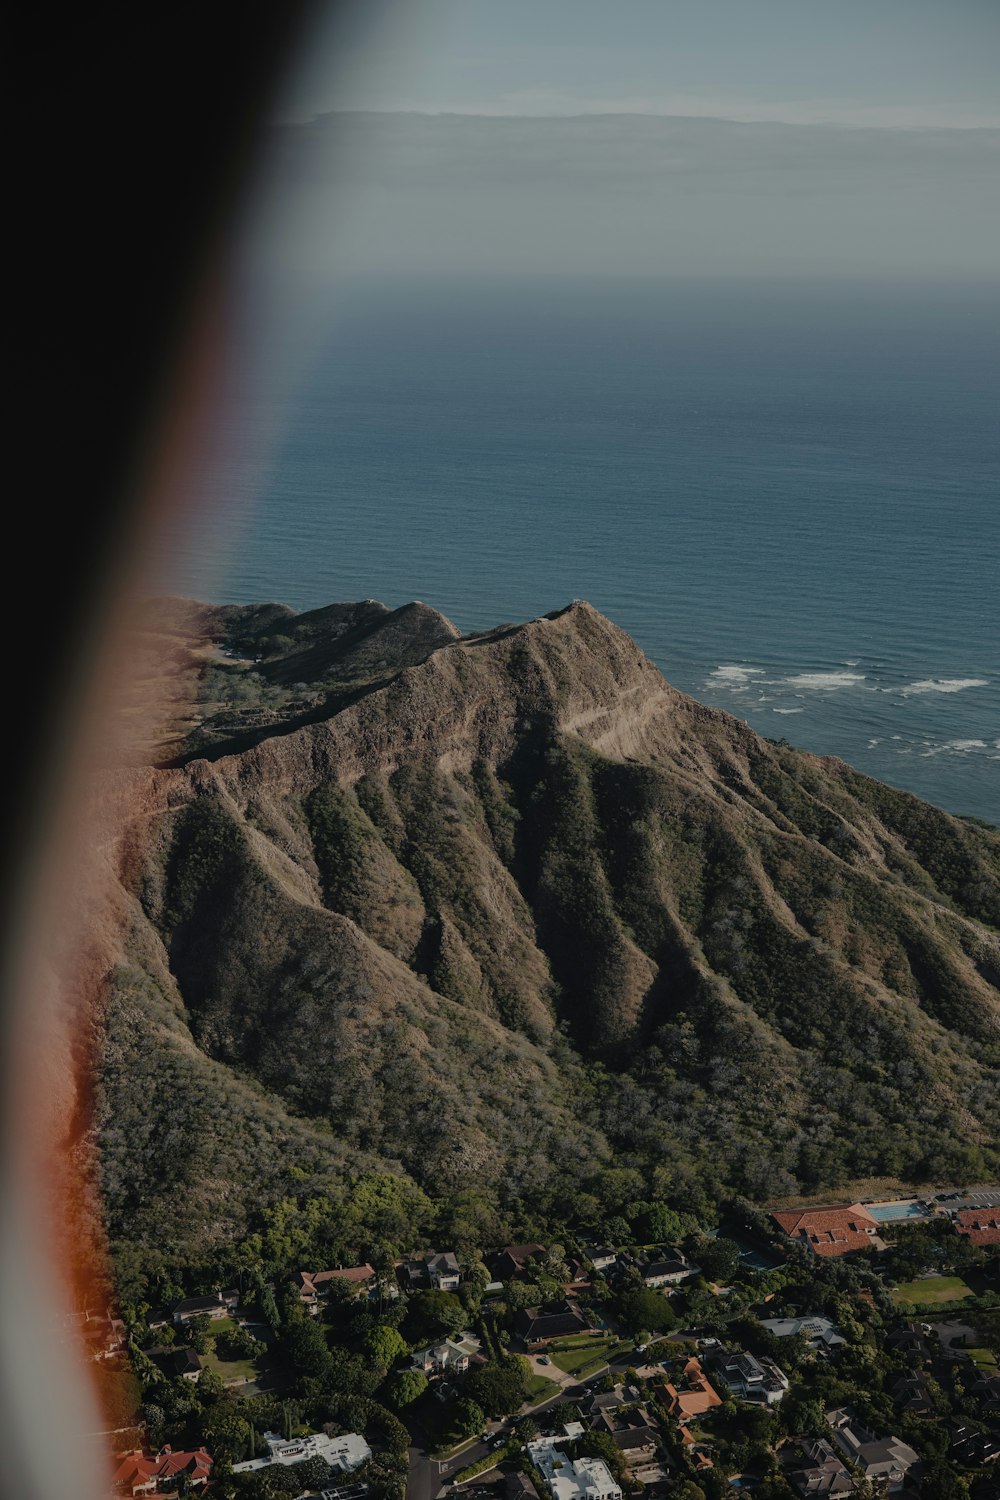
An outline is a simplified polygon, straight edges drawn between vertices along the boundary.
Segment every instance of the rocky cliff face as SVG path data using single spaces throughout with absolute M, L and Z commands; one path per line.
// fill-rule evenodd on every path
M 1000 837 L 872 781 L 842 763 L 764 741 L 740 721 L 675 692 L 624 633 L 586 604 L 467 639 L 427 606 L 337 605 L 299 617 L 276 606 L 218 609 L 173 602 L 151 624 L 201 684 L 201 708 L 175 730 L 165 765 L 118 770 L 108 782 L 119 809 L 123 936 L 109 1004 L 103 1091 L 105 1176 L 112 1233 L 120 1239 L 225 1240 L 285 1189 L 288 1158 L 329 1187 L 362 1166 L 391 1166 L 434 1195 L 475 1191 L 502 1222 L 527 1222 L 538 1208 L 597 1220 L 614 1207 L 593 1181 L 612 1167 L 641 1174 L 678 1200 L 734 1188 L 757 1197 L 882 1173 L 922 1181 L 990 1170 L 997 1136 L 995 1064 L 1000 1052 Z M 196 1205 L 196 1225 L 172 1208 L 179 1185 Z

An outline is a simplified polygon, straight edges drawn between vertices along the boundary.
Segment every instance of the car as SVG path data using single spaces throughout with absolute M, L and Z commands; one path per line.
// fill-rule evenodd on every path
M 538 1357 L 538 1363 L 541 1365 L 547 1366 L 551 1364 L 551 1360 L 548 1356 L 542 1355 Z
M 495 1449 L 501 1447 L 507 1442 L 507 1438 L 505 1434 L 501 1433 L 492 1439 L 490 1446 Z

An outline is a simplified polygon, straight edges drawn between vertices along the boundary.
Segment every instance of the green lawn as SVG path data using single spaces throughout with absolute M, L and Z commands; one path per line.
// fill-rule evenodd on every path
M 526 1400 L 535 1405 L 557 1395 L 560 1389 L 558 1383 L 545 1376 L 533 1374 L 525 1380 L 526 1392 Z
M 224 1359 L 219 1355 L 216 1341 L 235 1329 L 238 1325 L 236 1321 L 227 1317 L 214 1321 L 211 1326 L 209 1348 L 207 1353 L 201 1356 L 203 1365 L 219 1375 L 226 1384 L 255 1379 L 260 1371 L 259 1361 L 242 1358 L 234 1359 Z
M 954 1303 L 960 1302 L 974 1295 L 965 1282 L 959 1276 L 943 1276 L 945 1277 L 922 1278 L 893 1288 L 891 1296 L 894 1302 L 901 1306 L 909 1306 Z
M 980 1348 L 971 1348 L 964 1350 L 977 1366 L 985 1369 L 996 1370 L 998 1365 L 997 1357 L 990 1349 L 982 1347 Z
M 597 1338 L 607 1343 L 605 1336 L 592 1333 L 583 1333 L 551 1341 L 550 1350 L 568 1350 L 592 1345 Z
M 565 1372 L 578 1377 L 591 1372 L 610 1362 L 611 1357 L 618 1357 L 632 1352 L 634 1345 L 620 1342 L 613 1338 L 584 1339 L 568 1348 L 552 1347 L 550 1356 L 554 1364 Z

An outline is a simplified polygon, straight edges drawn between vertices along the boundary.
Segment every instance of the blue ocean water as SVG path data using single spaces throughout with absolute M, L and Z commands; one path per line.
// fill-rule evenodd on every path
M 299 608 L 370 596 L 394 605 L 420 597 L 469 630 L 526 618 L 585 597 L 630 632 L 676 687 L 745 718 L 762 734 L 843 759 L 953 811 L 1000 821 L 1000 633 L 997 613 L 1000 288 L 805 284 L 431 284 L 354 286 L 316 340 L 262 454 L 258 436 L 271 419 L 265 378 L 232 414 L 203 486 L 212 503 L 174 544 L 165 568 L 172 589 L 231 602 L 275 598 Z

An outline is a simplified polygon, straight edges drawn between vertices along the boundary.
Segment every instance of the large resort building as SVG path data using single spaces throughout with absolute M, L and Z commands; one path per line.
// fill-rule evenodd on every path
M 804 1244 L 818 1256 L 837 1257 L 857 1251 L 884 1248 L 884 1242 L 879 1238 L 880 1224 L 862 1205 L 855 1203 L 847 1206 L 820 1207 L 772 1213 L 772 1218 L 786 1234 Z

